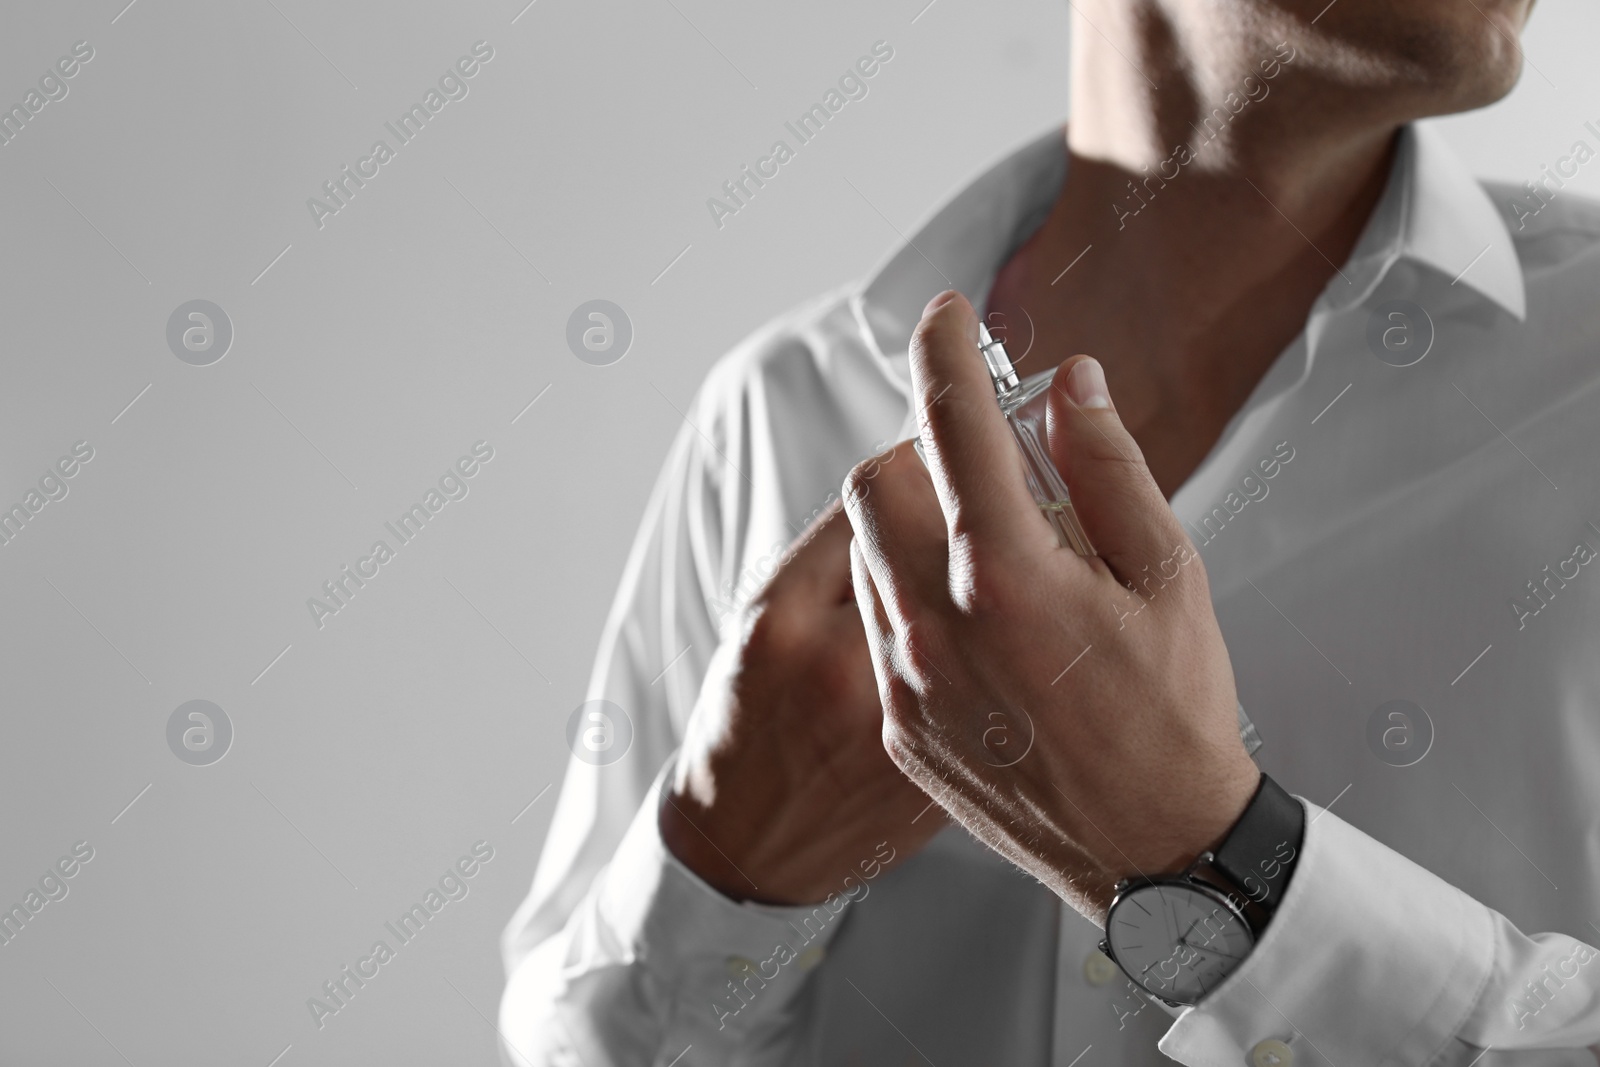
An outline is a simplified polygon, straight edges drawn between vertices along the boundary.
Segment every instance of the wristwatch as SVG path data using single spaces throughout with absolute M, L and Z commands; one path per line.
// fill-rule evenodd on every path
M 1195 1005 L 1241 965 L 1261 936 L 1283 896 L 1302 845 L 1305 821 L 1302 805 L 1263 773 L 1254 796 L 1217 851 L 1204 853 L 1182 873 L 1122 880 L 1107 914 L 1106 936 L 1099 946 L 1141 990 L 1169 1005 Z

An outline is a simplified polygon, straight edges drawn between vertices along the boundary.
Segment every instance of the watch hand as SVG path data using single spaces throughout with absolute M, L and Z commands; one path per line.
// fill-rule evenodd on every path
M 1139 972 L 1141 976 L 1145 974 L 1151 969 L 1162 964 L 1173 961 L 1173 957 L 1177 951 L 1174 948 L 1174 953 L 1162 958 L 1153 961 L 1145 967 Z
M 1203 952 L 1214 955 L 1237 962 L 1243 958 L 1227 954 L 1208 947 L 1203 945 L 1195 945 L 1185 940 L 1180 940 L 1180 944 L 1199 952 Z
M 1146 973 L 1152 968 L 1168 962 L 1176 962 L 1177 949 L 1176 948 L 1166 957 L 1154 961 L 1139 972 L 1141 976 Z M 1185 940 L 1179 938 L 1178 945 L 1188 945 Z M 1196 946 L 1189 945 L 1192 949 L 1198 950 Z M 1180 968 L 1185 965 L 1179 964 Z
M 1172 902 L 1168 900 L 1164 892 L 1158 891 L 1163 904 L 1163 916 L 1166 924 L 1169 940 L 1176 931 L 1177 920 L 1172 907 Z

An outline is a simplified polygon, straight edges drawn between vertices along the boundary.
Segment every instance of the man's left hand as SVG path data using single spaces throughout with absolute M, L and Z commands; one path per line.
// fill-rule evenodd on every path
M 977 350 L 977 316 L 964 297 L 949 291 L 930 301 L 911 343 L 914 396 L 927 464 L 863 464 L 846 481 L 845 503 L 854 531 L 852 570 L 884 710 L 883 743 L 896 764 L 977 837 L 1045 883 L 1084 915 L 1101 920 L 1121 877 L 1179 871 L 1222 839 L 1253 796 L 1260 775 L 1239 740 L 1232 666 L 1212 608 L 1205 568 L 1111 404 L 1098 363 L 1081 355 L 1059 367 L 1049 397 L 1050 446 L 1082 523 L 1101 556 L 1085 558 L 1060 545 L 1025 484 L 1020 455 Z

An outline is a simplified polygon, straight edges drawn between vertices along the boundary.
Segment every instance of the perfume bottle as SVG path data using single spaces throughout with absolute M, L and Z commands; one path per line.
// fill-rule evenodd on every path
M 999 404 L 1021 452 L 1027 484 L 1042 513 L 1055 530 L 1059 543 L 1083 556 L 1092 556 L 1096 553 L 1071 504 L 1067 487 L 1049 454 L 1046 421 L 1046 395 L 1053 379 L 1053 369 L 1020 380 L 1002 343 L 992 337 L 985 324 L 979 322 L 980 349 L 991 377 Z
M 1026 480 L 1038 506 L 1057 534 L 1058 543 L 1084 556 L 1097 555 L 1070 502 L 1068 490 L 1047 450 L 1046 395 L 1053 381 L 1054 368 L 1020 380 L 1001 342 L 992 337 L 985 324 L 979 321 L 979 347 L 989 371 L 999 404 L 1021 452 Z M 1235 703 L 1239 735 L 1248 755 L 1254 759 L 1264 742 L 1239 701 Z M 926 463 L 920 438 L 913 442 L 916 450 Z

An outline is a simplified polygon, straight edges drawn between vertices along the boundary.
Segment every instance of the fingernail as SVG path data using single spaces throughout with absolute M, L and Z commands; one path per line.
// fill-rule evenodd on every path
M 944 305 L 950 302 L 959 294 L 954 290 L 947 290 L 938 294 L 925 305 L 921 316 L 925 317 Z
M 1069 395 L 1080 408 L 1108 408 L 1112 405 L 1101 365 L 1093 357 L 1087 357 L 1076 363 L 1069 373 L 1067 389 Z

